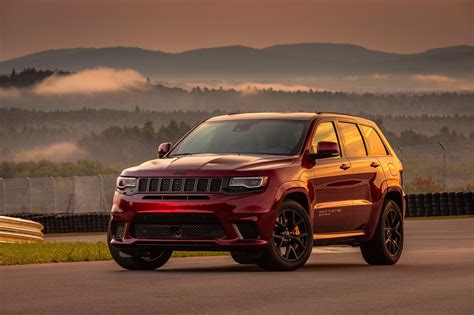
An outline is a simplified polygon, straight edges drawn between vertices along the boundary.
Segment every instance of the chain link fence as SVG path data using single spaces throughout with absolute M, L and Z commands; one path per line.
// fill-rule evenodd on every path
M 68 177 L 30 178 L 22 178 L 0 179 L 0 213 L 4 214 L 27 213 L 79 213 L 102 212 L 109 212 L 115 188 L 116 179 L 118 175 L 96 175 L 98 176 Z
M 109 213 L 115 188 L 115 183 L 118 173 L 100 176 L 32 178 L 18 178 L 0 179 L 0 214 L 34 213 L 53 214 Z M 423 193 L 449 191 L 471 191 L 474 186 L 474 143 L 470 142 L 460 147 L 464 149 L 459 150 L 459 146 L 447 143 L 440 143 L 410 146 L 401 146 L 394 148 L 404 165 L 404 188 L 409 193 Z
M 474 142 L 470 141 L 462 145 L 457 145 L 443 142 L 420 145 L 415 145 L 399 146 L 394 148 L 397 154 L 404 166 L 404 178 L 405 190 L 410 193 L 438 192 L 443 191 L 462 191 L 471 190 L 474 186 Z

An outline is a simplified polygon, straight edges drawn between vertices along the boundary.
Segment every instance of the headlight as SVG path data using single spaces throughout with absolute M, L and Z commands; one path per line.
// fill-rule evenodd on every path
M 268 183 L 268 177 L 266 176 L 261 176 L 257 177 L 234 177 L 230 179 L 229 183 L 229 187 L 232 188 L 239 188 L 254 189 L 266 187 Z
M 137 178 L 129 177 L 125 177 L 119 176 L 117 179 L 116 186 L 118 190 L 122 190 L 133 191 L 136 189 L 137 185 Z

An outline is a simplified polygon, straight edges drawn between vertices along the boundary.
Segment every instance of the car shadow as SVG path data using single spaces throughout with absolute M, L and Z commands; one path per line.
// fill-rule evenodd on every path
M 238 272 L 236 273 L 249 272 L 255 273 L 262 272 L 269 272 L 265 271 L 256 265 L 247 265 L 229 264 L 231 265 L 211 266 L 199 267 L 201 266 L 168 268 L 154 270 L 153 272 L 166 274 L 177 273 L 217 273 Z M 294 272 L 303 272 L 307 271 L 316 272 L 324 272 L 332 270 L 345 269 L 343 270 L 354 269 L 369 268 L 369 265 L 362 263 L 308 263 Z M 151 271 L 135 271 L 119 270 L 113 272 L 133 272 L 140 273 L 145 272 L 149 273 Z M 269 271 L 273 273 L 277 273 L 281 272 L 286 273 L 286 271 Z

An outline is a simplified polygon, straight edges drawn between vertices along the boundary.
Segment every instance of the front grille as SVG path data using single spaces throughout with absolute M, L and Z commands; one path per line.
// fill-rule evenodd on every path
M 225 232 L 223 226 L 215 216 L 210 214 L 172 214 L 166 213 L 164 214 L 140 214 L 135 217 L 132 223 L 131 233 L 134 238 L 141 239 L 179 239 L 186 240 L 193 239 L 197 240 L 206 239 L 219 239 L 225 237 Z
M 210 200 L 210 196 L 196 195 L 147 195 L 142 198 L 142 199 L 147 200 L 165 200 L 163 201 L 170 200 Z
M 138 239 L 211 239 L 216 239 L 223 238 L 225 235 L 222 225 L 216 224 L 180 224 L 176 225 L 162 224 L 154 224 L 140 223 L 138 224 L 134 224 L 133 229 L 133 235 Z
M 222 190 L 223 182 L 223 178 L 198 178 L 176 177 L 155 177 L 151 178 L 139 178 L 138 191 L 140 193 L 183 193 L 181 192 L 190 193 L 220 193 Z
M 210 240 L 222 238 L 225 236 L 224 228 L 215 215 L 210 214 L 192 213 L 153 213 L 149 214 L 137 214 L 133 220 L 131 231 L 132 236 L 139 239 L 179 239 Z

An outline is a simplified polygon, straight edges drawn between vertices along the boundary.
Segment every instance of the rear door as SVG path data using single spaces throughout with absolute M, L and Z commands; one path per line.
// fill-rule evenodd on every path
M 344 143 L 345 154 L 350 159 L 352 170 L 352 177 L 354 181 L 353 190 L 353 199 L 352 216 L 347 230 L 361 230 L 365 229 L 366 224 L 374 207 L 374 203 L 380 199 L 381 187 L 385 178 L 383 170 L 377 157 L 368 155 L 367 146 L 362 135 L 360 128 L 355 121 L 338 121 L 337 125 Z
M 312 177 L 310 181 L 313 188 L 315 201 L 313 205 L 314 213 L 314 222 L 313 231 L 317 233 L 338 232 L 347 230 L 347 223 L 351 220 L 352 192 L 352 173 L 349 160 L 340 156 L 317 160 L 311 171 Z M 324 120 L 317 125 L 312 139 L 310 153 L 316 153 L 317 143 L 321 141 L 328 141 L 338 143 L 340 152 L 342 152 L 339 138 L 336 131 L 335 123 L 331 120 Z

